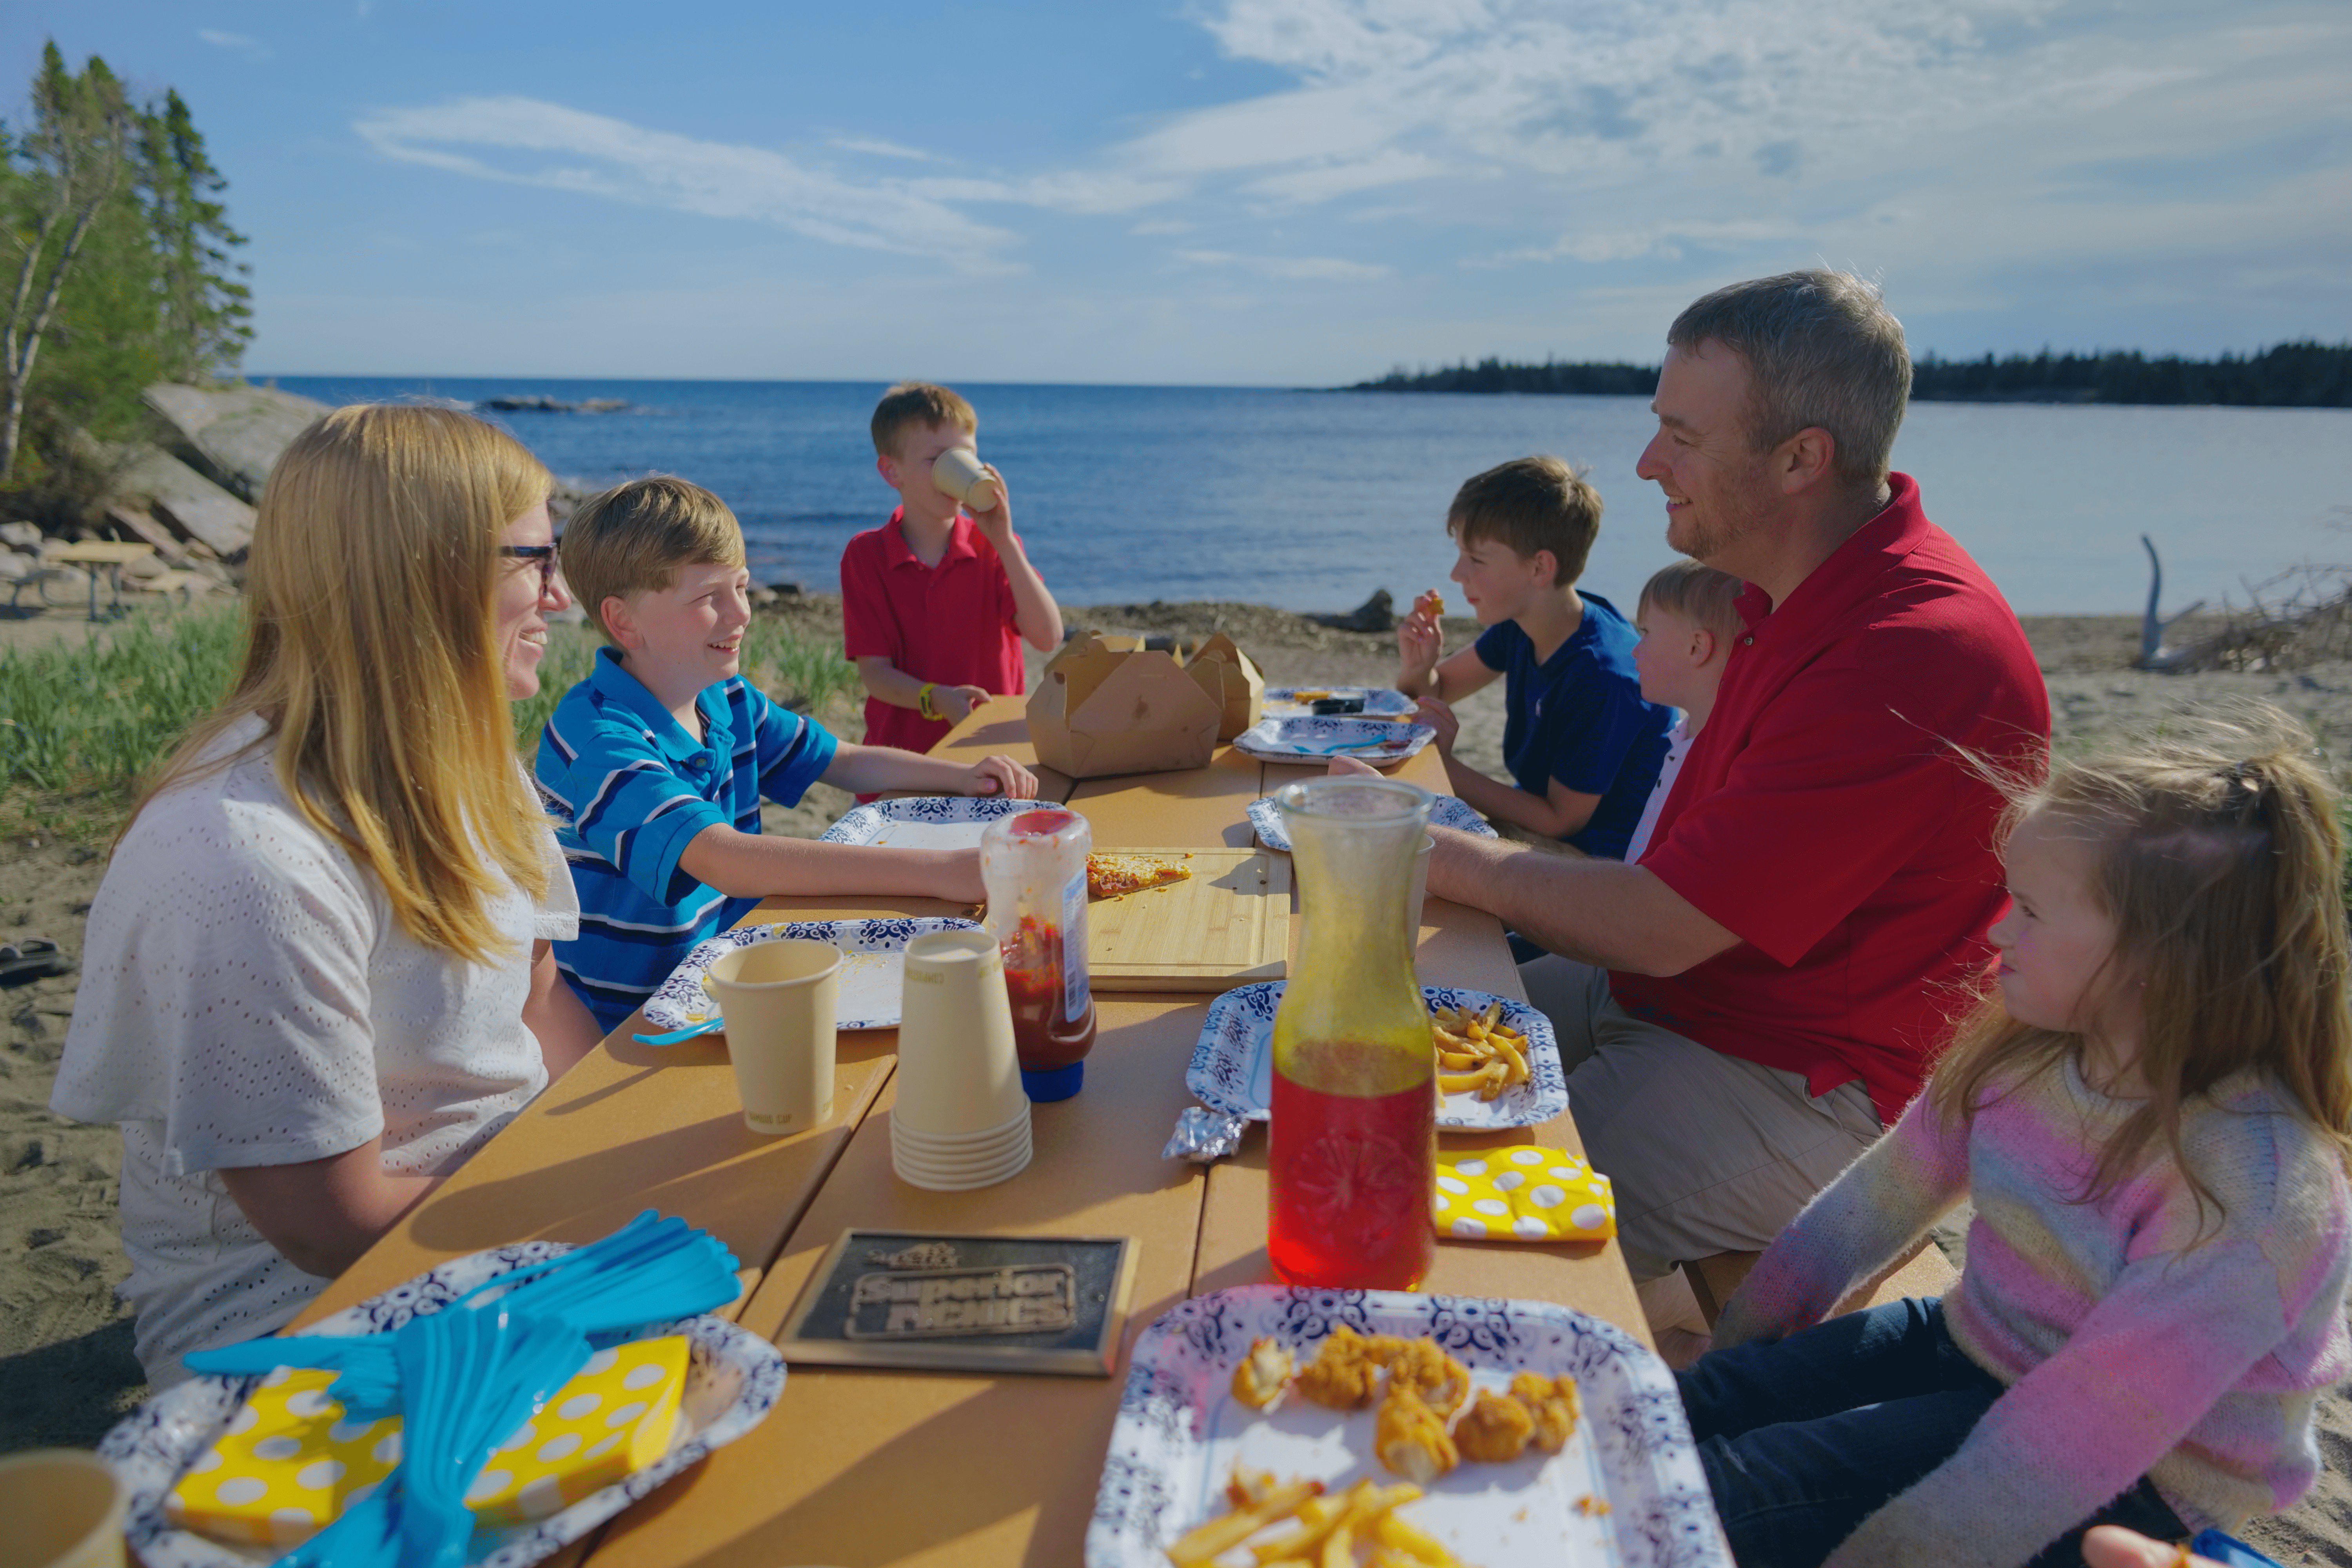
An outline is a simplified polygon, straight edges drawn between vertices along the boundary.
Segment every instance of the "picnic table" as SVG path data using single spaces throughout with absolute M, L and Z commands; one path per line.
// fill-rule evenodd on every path
M 1098 1035 L 1079 1096 L 1034 1107 L 1034 1160 L 1018 1177 L 979 1192 L 934 1194 L 897 1180 L 888 1150 L 895 1031 L 840 1035 L 834 1116 L 823 1126 L 786 1139 L 747 1131 L 724 1046 L 714 1037 L 656 1050 L 631 1037 L 646 1026 L 634 1017 L 529 1107 L 326 1291 L 297 1321 L 307 1324 L 465 1253 L 531 1238 L 592 1241 L 648 1206 L 710 1230 L 741 1260 L 745 1292 L 723 1315 L 773 1339 L 827 1249 L 846 1227 L 958 1233 L 1126 1235 L 1139 1242 L 1138 1279 L 1118 1370 L 1109 1379 L 793 1366 L 781 1401 L 762 1425 L 610 1524 L 583 1552 L 597 1568 L 785 1568 L 792 1564 L 1077 1563 L 1135 1335 L 1186 1296 L 1274 1279 L 1265 1252 L 1268 1188 L 1264 1128 L 1254 1127 L 1239 1155 L 1207 1167 L 1160 1156 L 1188 1093 L 1183 1076 L 1211 995 L 1097 994 Z M 1066 801 L 1087 817 L 1098 849 L 1246 847 L 1250 800 L 1322 769 L 1263 764 L 1225 746 L 1201 770 L 1075 782 L 1034 764 L 1020 698 L 999 698 L 976 710 L 933 750 L 966 759 L 1003 752 L 1036 769 L 1043 796 Z M 1649 1339 L 1616 1243 L 1481 1244 L 1443 1238 L 1424 1289 L 1433 1293 L 1543 1299 L 1578 1308 Z M 1417 942 L 1420 979 L 1524 998 L 1501 929 L 1492 915 L 1430 898 Z M 778 899 L 764 902 L 752 920 L 962 914 L 940 900 Z M 1582 1152 L 1567 1113 L 1541 1126 L 1495 1133 L 1441 1132 L 1447 1150 L 1532 1142 Z M 1392 773 L 1443 791 L 1443 768 L 1430 748 Z
M 71 563 L 106 571 L 111 590 L 110 616 L 122 613 L 122 571 L 127 565 L 157 552 L 152 543 L 82 541 L 46 552 L 45 562 Z M 98 601 L 98 572 L 93 570 L 89 573 L 89 619 L 94 622 L 100 618 Z

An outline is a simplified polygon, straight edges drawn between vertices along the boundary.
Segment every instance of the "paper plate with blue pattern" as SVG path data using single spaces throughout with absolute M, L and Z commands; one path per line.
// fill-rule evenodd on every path
M 1499 837 L 1495 828 L 1471 806 L 1458 797 L 1448 795 L 1435 795 L 1433 801 L 1429 821 L 1432 826 L 1442 826 L 1487 837 Z M 1282 816 L 1272 795 L 1252 800 L 1246 813 L 1260 842 L 1269 849 L 1287 853 L 1292 847 Z
M 1344 754 L 1378 766 L 1403 761 L 1419 752 L 1436 734 L 1429 725 L 1349 716 L 1321 717 L 1266 718 L 1234 738 L 1234 748 L 1260 760 L 1282 763 L 1309 763 Z
M 1397 1516 L 1433 1536 L 1462 1562 L 1487 1565 L 1544 1563 L 1567 1568 L 1730 1568 L 1731 1561 L 1672 1374 L 1657 1356 L 1612 1323 L 1549 1302 L 1258 1285 L 1215 1291 L 1179 1303 L 1139 1336 L 1106 1458 L 1085 1548 L 1087 1568 L 1167 1568 L 1166 1549 L 1189 1530 L 1228 1510 L 1223 1489 L 1235 1464 L 1325 1483 L 1327 1498 L 1366 1478 L 1383 1485 L 1397 1479 L 1373 1458 L 1374 1410 L 1337 1413 L 1286 1393 L 1270 1413 L 1253 1410 L 1231 1397 L 1232 1373 L 1256 1338 L 1271 1337 L 1305 1365 L 1339 1324 L 1361 1333 L 1431 1338 L 1468 1368 L 1476 1388 L 1502 1393 L 1517 1372 L 1576 1378 L 1583 1413 L 1575 1431 L 1557 1455 L 1533 1450 L 1509 1464 L 1465 1463 L 1430 1485 Z
M 839 977 L 836 1030 L 895 1028 L 900 1021 L 904 949 L 913 938 L 934 931 L 980 929 L 974 921 L 943 917 L 773 922 L 740 927 L 698 944 L 646 1003 L 644 1015 L 654 1031 L 671 1032 L 715 1023 L 721 1010 L 702 983 L 709 966 L 731 949 L 782 939 L 827 942 L 841 948 L 845 956 Z
M 1187 1089 L 1211 1109 L 1262 1121 L 1268 1120 L 1272 1081 L 1271 1032 L 1286 983 L 1266 982 L 1241 986 L 1220 994 L 1211 1004 L 1186 1074 Z M 1475 990 L 1424 985 L 1421 993 L 1431 1008 L 1465 1006 L 1482 1012 L 1491 1004 L 1500 1004 L 1500 1021 L 1519 1031 L 1527 1042 L 1530 1079 L 1486 1102 L 1468 1093 L 1447 1094 L 1442 1099 L 1436 1124 L 1446 1129 L 1488 1131 L 1541 1124 L 1568 1109 L 1569 1096 L 1555 1032 L 1549 1017 L 1530 1005 Z
M 465 1560 L 469 1568 L 523 1568 L 585 1538 L 617 1514 L 765 1419 L 781 1394 L 788 1370 L 779 1351 L 758 1335 L 713 1314 L 676 1322 L 646 1325 L 628 1339 L 684 1335 L 689 1342 L 689 1361 L 678 1421 L 667 1454 L 651 1465 L 532 1524 L 474 1531 Z M 149 1400 L 106 1434 L 98 1449 L 131 1496 L 124 1525 L 127 1541 L 149 1568 L 249 1568 L 280 1555 L 277 1549 L 233 1548 L 171 1524 L 164 1515 L 164 1500 L 184 1473 L 211 1448 L 259 1379 L 198 1375 Z M 570 1250 L 571 1243 L 536 1240 L 457 1258 L 305 1329 L 305 1333 L 337 1336 L 390 1332 L 421 1312 L 446 1308 L 483 1282 Z
M 1264 694 L 1264 713 L 1275 717 L 1311 716 L 1317 700 L 1360 701 L 1362 715 L 1372 717 L 1408 717 L 1418 710 L 1415 700 L 1394 689 L 1339 685 L 1324 687 L 1290 687 L 1268 688 Z
M 926 796 L 873 802 L 856 806 L 823 833 L 820 841 L 855 845 L 943 849 L 977 848 L 985 826 L 992 821 L 1034 810 L 1066 810 L 1061 803 L 1040 800 L 1017 800 L 991 796 Z

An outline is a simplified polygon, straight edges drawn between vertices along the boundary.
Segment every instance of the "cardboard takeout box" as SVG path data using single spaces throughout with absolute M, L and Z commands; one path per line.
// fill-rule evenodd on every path
M 1254 664 L 1225 634 L 1216 633 L 1197 648 L 1186 669 L 1222 709 L 1216 738 L 1227 742 L 1256 723 L 1263 715 L 1265 682 Z
M 1026 709 L 1030 737 L 1041 763 L 1075 779 L 1125 773 L 1187 769 L 1208 765 L 1218 738 L 1223 707 L 1168 653 L 1144 650 L 1137 639 L 1095 635 L 1068 643 L 1046 667 Z

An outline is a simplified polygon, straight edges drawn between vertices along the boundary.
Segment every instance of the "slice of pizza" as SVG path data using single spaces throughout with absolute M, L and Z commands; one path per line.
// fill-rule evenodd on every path
M 1087 874 L 1090 897 L 1097 900 L 1116 897 L 1189 879 L 1192 871 L 1181 862 L 1156 856 L 1125 853 L 1097 853 L 1087 856 Z

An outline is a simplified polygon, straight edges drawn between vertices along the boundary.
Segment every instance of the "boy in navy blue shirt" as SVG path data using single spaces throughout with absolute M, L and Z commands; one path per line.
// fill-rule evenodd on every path
M 1421 698 L 1421 721 L 1433 725 L 1453 791 L 1486 816 L 1569 844 L 1591 856 L 1622 859 L 1664 761 L 1673 710 L 1643 701 L 1633 654 L 1637 633 L 1606 599 L 1575 588 L 1599 530 L 1601 499 L 1574 468 L 1556 457 L 1536 456 L 1503 464 L 1465 482 L 1450 508 L 1446 528 L 1460 552 L 1453 573 L 1484 630 L 1473 647 L 1445 658 L 1436 595 L 1423 595 L 1399 626 L 1402 691 Z M 1507 714 L 1503 752 L 1515 784 L 1487 778 L 1452 754 L 1458 724 L 1448 704 L 1489 685 L 1499 674 L 1507 679 Z
M 714 494 L 679 479 L 658 477 L 625 483 L 586 502 L 572 519 L 561 545 L 568 584 L 606 640 L 591 674 L 566 692 L 542 731 L 535 774 L 553 816 L 581 905 L 579 939 L 554 944 L 559 969 L 607 1032 L 635 1013 L 698 942 L 733 926 L 769 895 L 919 894 L 974 902 L 984 896 L 976 851 L 855 846 L 761 837 L 761 796 L 790 805 L 817 779 L 850 790 L 1034 797 L 1035 777 L 1011 759 L 994 755 L 971 765 L 890 748 L 841 743 L 820 725 L 771 701 L 740 674 L 740 644 L 751 619 L 744 544 L 734 515 Z

